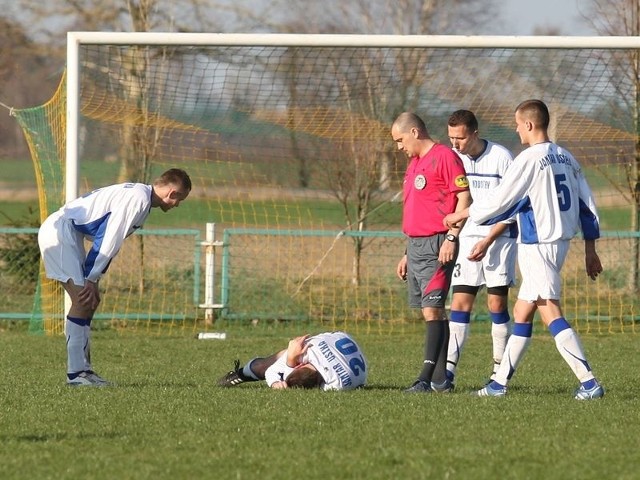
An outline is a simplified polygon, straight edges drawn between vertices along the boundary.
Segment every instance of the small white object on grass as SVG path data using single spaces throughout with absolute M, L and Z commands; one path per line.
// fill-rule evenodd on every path
M 218 339 L 222 340 L 226 339 L 226 333 L 224 332 L 202 332 L 197 335 L 197 339 Z

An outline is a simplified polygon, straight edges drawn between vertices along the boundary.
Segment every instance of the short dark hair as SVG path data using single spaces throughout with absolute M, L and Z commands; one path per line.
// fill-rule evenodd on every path
M 455 127 L 462 125 L 464 125 L 469 131 L 474 132 L 478 130 L 478 122 L 476 117 L 472 111 L 466 110 L 457 110 L 451 114 L 448 120 L 448 126 Z
M 167 185 L 171 184 L 173 185 L 180 186 L 186 191 L 190 192 L 192 188 L 192 183 L 190 178 L 188 174 L 184 170 L 177 168 L 171 168 L 163 173 L 154 183 L 156 185 Z
M 530 99 L 522 102 L 517 106 L 515 111 L 518 112 L 530 120 L 538 127 L 546 130 L 549 127 L 550 117 L 549 111 L 547 105 L 542 101 L 538 99 Z
M 287 376 L 286 381 L 287 385 L 291 388 L 302 388 L 311 389 L 320 387 L 323 381 L 323 378 L 315 368 L 296 368 Z
M 428 135 L 428 131 L 425 122 L 416 114 L 412 112 L 403 112 L 398 116 L 394 122 L 394 125 L 396 125 L 400 132 L 407 132 L 413 128 L 416 128 L 420 133 L 424 135 Z

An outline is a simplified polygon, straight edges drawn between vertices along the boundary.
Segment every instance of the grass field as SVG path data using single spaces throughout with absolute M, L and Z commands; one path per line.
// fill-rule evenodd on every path
M 354 392 L 272 391 L 261 383 L 222 390 L 214 381 L 231 367 L 235 357 L 245 361 L 258 354 L 267 354 L 285 346 L 288 337 L 305 332 L 299 327 L 254 327 L 226 326 L 227 340 L 198 340 L 185 336 L 150 336 L 106 330 L 94 332 L 93 359 L 98 372 L 118 385 L 101 389 L 70 388 L 64 385 L 65 354 L 63 337 L 33 336 L 14 328 L 0 331 L 0 357 L 4 375 L 0 387 L 0 479 L 191 479 L 200 478 L 223 479 L 446 479 L 637 479 L 640 471 L 637 372 L 640 368 L 635 335 L 586 335 L 582 339 L 595 371 L 607 389 L 607 395 L 600 401 L 578 402 L 571 397 L 577 383 L 546 332 L 536 331 L 532 345 L 512 383 L 507 397 L 500 399 L 473 398 L 469 392 L 483 383 L 488 372 L 490 345 L 488 324 L 477 323 L 462 359 L 456 392 L 449 395 L 406 395 L 401 390 L 412 382 L 422 359 L 423 326 L 419 325 L 388 335 L 352 332 L 368 357 L 370 366 L 369 387 Z

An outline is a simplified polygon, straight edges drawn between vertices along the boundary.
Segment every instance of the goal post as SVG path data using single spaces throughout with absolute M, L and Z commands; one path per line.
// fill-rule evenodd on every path
M 573 152 L 583 166 L 595 192 L 605 234 L 599 244 L 607 272 L 593 285 L 584 274 L 577 240 L 565 274 L 567 315 L 585 330 L 627 331 L 638 319 L 638 195 L 638 86 L 629 70 L 640 49 L 639 37 L 564 37 L 338 35 L 72 32 L 67 35 L 66 88 L 56 101 L 64 101 L 65 158 L 61 158 L 67 202 L 89 188 L 117 181 L 147 181 L 169 166 L 183 166 L 192 176 L 194 192 L 176 216 L 151 215 L 149 225 L 204 229 L 204 225 L 215 221 L 217 233 L 233 243 L 224 242 L 225 254 L 215 262 L 224 262 L 226 310 L 231 318 L 264 318 L 265 312 L 294 311 L 296 316 L 334 323 L 385 329 L 414 319 L 397 305 L 406 303 L 403 288 L 394 278 L 396 255 L 403 250 L 399 229 L 401 208 L 398 197 L 406 160 L 396 153 L 388 130 L 397 113 L 412 109 L 424 118 L 433 137 L 446 144 L 446 118 L 460 107 L 474 111 L 479 118 L 481 136 L 503 144 L 518 154 L 521 148 L 514 130 L 513 109 L 524 98 L 541 98 L 551 107 L 553 139 Z M 223 266 L 202 265 L 208 276 Z M 242 299 L 242 313 L 230 308 L 238 298 Z

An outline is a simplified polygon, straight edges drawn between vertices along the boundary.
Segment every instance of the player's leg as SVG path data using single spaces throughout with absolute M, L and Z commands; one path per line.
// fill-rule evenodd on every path
M 67 382 L 71 385 L 97 385 L 96 381 L 85 374 L 88 350 L 87 334 L 95 309 L 83 306 L 79 300 L 78 296 L 84 285 L 83 263 L 85 258 L 84 243 L 83 237 L 74 229 L 72 224 L 62 218 L 60 213 L 56 212 L 47 218 L 40 227 L 38 234 L 38 241 L 47 277 L 59 281 L 71 299 L 71 307 L 65 320 L 65 332 L 67 351 Z
M 454 382 L 457 367 L 465 344 L 470 333 L 470 322 L 472 309 L 479 289 L 485 282 L 482 262 L 472 261 L 467 258 L 478 242 L 483 237 L 462 235 L 459 239 L 459 250 L 451 281 L 453 295 L 451 304 L 449 321 L 450 335 L 447 358 L 447 376 L 450 382 Z
M 510 334 L 511 326 L 508 308 L 508 286 L 502 286 L 500 287 L 491 287 L 487 289 L 487 301 L 489 313 L 491 321 L 492 351 L 494 365 L 491 379 L 494 380 L 496 371 L 502 360 L 507 341 Z
M 424 307 L 422 311 L 426 324 L 424 355 L 423 365 L 417 380 L 404 392 L 413 393 L 428 393 L 432 391 L 432 379 L 446 379 L 446 354 L 447 350 L 449 333 L 448 322 L 443 308 L 431 307 Z M 450 389 L 443 385 L 440 390 L 445 391 Z
M 94 383 L 100 386 L 107 386 L 111 384 L 111 383 L 100 376 L 93 370 L 91 359 L 91 329 L 92 315 L 88 320 L 85 329 L 85 346 L 84 350 L 85 364 L 85 372 L 86 376 L 90 378 Z
M 515 239 L 507 237 L 498 237 L 489 248 L 486 257 L 482 260 L 483 272 L 487 287 L 487 298 L 489 314 L 492 322 L 492 351 L 494 364 L 491 378 L 493 379 L 498 366 L 501 362 L 508 338 L 510 334 L 511 326 L 508 305 L 509 288 L 515 285 L 516 277 L 516 266 L 517 247 Z
M 514 374 L 520 362 L 524 356 L 531 342 L 532 333 L 533 319 L 536 309 L 536 303 L 518 299 L 514 307 L 514 317 L 515 321 L 512 334 L 509 337 L 504 351 L 502 360 L 496 371 L 493 379 L 484 387 L 476 392 L 478 396 L 502 396 L 506 394 L 506 388 L 509 381 Z
M 595 377 L 589 364 L 577 333 L 573 330 L 565 319 L 561 317 L 549 324 L 549 330 L 554 337 L 557 348 L 566 362 L 572 370 L 580 382 L 580 385 L 573 395 L 577 400 L 587 400 L 601 398 L 604 394 L 604 389 Z
M 557 349 L 570 367 L 580 382 L 586 382 L 592 380 L 594 376 L 588 363 L 582 346 L 578 336 L 563 316 L 560 306 L 557 300 L 539 300 L 538 307 L 542 321 L 547 326 L 555 341 Z
M 467 285 L 455 285 L 451 288 L 453 292 L 449 320 L 450 335 L 449 339 L 447 357 L 447 378 L 453 383 L 457 368 L 465 344 L 470 332 L 470 325 L 471 313 L 479 287 Z
M 540 288 L 545 282 L 545 269 L 542 263 L 540 255 L 536 245 L 523 245 L 519 245 L 518 260 L 522 274 L 522 282 L 514 308 L 513 316 L 514 320 L 513 332 L 509 337 L 504 351 L 502 360 L 496 372 L 494 379 L 483 388 L 476 392 L 479 396 L 501 396 L 506 394 L 506 386 L 513 375 L 518 365 L 524 356 L 531 342 L 533 317 L 537 308 L 536 302 L 539 297 Z
M 285 349 L 267 357 L 256 357 L 250 360 L 241 367 L 239 359 L 235 361 L 234 368 L 222 377 L 217 382 L 219 386 L 228 387 L 236 386 L 243 383 L 264 380 L 266 370 L 278 360 L 281 356 L 285 354 L 287 350 Z
M 413 393 L 428 393 L 432 391 L 431 382 L 433 378 L 445 378 L 446 366 L 446 357 L 449 340 L 449 324 L 444 310 L 455 262 L 443 265 L 438 262 L 438 255 L 441 245 L 444 240 L 444 235 L 435 235 L 431 237 L 413 238 L 409 240 L 407 249 L 408 267 L 407 281 L 409 285 L 410 299 L 410 305 L 415 307 L 418 300 L 426 323 L 425 349 L 423 365 L 417 380 L 404 392 Z
M 91 366 L 90 351 L 90 338 L 91 320 L 95 312 L 95 309 L 82 305 L 79 299 L 79 295 L 83 287 L 70 280 L 62 284 L 72 303 L 65 321 L 65 333 L 67 345 L 67 383 L 76 386 L 104 386 L 109 383 L 94 373 Z
M 569 250 L 569 241 L 558 241 L 554 245 L 540 245 L 540 254 L 544 262 L 547 273 L 548 282 L 544 284 L 545 289 L 541 291 L 538 303 L 538 308 L 542 320 L 553 336 L 558 350 L 581 384 L 575 395 L 576 399 L 588 399 L 599 398 L 604 395 L 604 390 L 593 374 L 578 336 L 564 317 L 560 306 L 561 280 L 560 272 Z
M 267 357 L 258 357 L 251 360 L 243 367 L 243 372 L 246 376 L 260 380 L 264 380 L 266 370 L 271 366 L 283 355 L 288 351 L 285 349 Z

